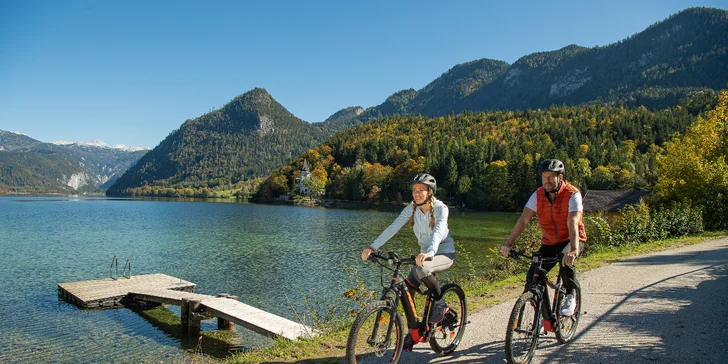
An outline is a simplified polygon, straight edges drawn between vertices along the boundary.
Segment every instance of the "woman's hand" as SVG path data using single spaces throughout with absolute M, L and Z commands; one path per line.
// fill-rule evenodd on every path
M 432 258 L 432 256 L 428 254 L 423 253 L 419 253 L 421 254 L 417 255 L 415 261 L 418 266 L 422 266 L 427 259 Z
M 371 253 L 377 250 L 371 247 L 368 247 L 364 249 L 361 254 L 361 259 L 365 261 L 368 260 L 369 257 Z

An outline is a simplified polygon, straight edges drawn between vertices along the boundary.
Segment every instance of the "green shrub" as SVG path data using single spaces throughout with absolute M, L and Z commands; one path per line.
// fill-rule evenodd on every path
M 686 202 L 673 202 L 668 206 L 653 210 L 652 219 L 652 239 L 659 240 L 671 237 L 680 237 L 695 233 L 703 232 L 703 227 L 702 210 L 692 207 Z
M 626 245 L 633 245 L 647 242 L 651 240 L 653 235 L 651 223 L 650 210 L 648 206 L 641 200 L 639 204 L 631 205 L 626 205 L 621 211 L 621 216 L 617 219 L 617 223 L 613 230 L 613 245 L 619 246 Z
M 583 219 L 587 235 L 587 242 L 585 245 L 584 252 L 581 254 L 587 255 L 599 246 L 612 246 L 614 243 L 614 238 L 609 224 L 605 218 L 601 215 L 589 216 L 585 216 Z
M 705 224 L 705 228 L 709 230 L 728 230 L 728 188 L 714 187 L 705 192 L 705 199 L 702 206 L 703 218 Z

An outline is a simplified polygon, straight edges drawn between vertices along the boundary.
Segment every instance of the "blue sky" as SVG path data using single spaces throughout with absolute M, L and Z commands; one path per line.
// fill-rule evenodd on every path
M 515 62 L 518 58 L 535 52 L 555 50 L 571 44 L 590 47 L 607 45 L 628 37 L 690 6 L 727 8 L 728 1 L 631 0 L 595 1 L 376 1 L 123 1 L 67 1 L 0 0 L 0 130 L 18 131 L 45 142 L 57 140 L 80 141 L 99 139 L 109 144 L 154 147 L 183 122 L 217 108 L 253 88 L 262 87 L 293 114 L 309 122 L 322 121 L 335 112 L 349 106 L 375 107 L 396 91 L 409 88 L 420 89 L 457 64 L 484 58 Z

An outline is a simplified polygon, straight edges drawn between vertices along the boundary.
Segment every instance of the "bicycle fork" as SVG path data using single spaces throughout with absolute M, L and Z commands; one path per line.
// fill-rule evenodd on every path
M 394 299 L 390 299 L 390 312 L 389 310 L 390 317 L 389 322 L 387 326 L 387 331 L 385 339 L 383 343 L 378 343 L 376 340 L 377 334 L 379 331 L 379 324 L 387 320 L 382 317 L 382 311 L 377 312 L 377 316 L 372 328 L 372 332 L 367 341 L 368 345 L 375 346 L 380 345 L 384 348 L 390 347 L 391 343 L 391 338 L 395 323 L 395 315 L 398 315 L 397 308 L 399 298 L 396 294 Z

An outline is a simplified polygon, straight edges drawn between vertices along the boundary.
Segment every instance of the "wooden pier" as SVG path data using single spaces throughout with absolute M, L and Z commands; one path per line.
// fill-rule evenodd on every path
M 195 284 L 163 274 L 150 274 L 118 279 L 107 279 L 65 283 L 58 284 L 59 296 L 66 300 L 83 308 L 111 308 L 120 307 L 130 300 L 181 306 L 181 316 L 182 330 L 191 335 L 199 334 L 200 322 L 205 316 L 218 317 L 218 328 L 234 329 L 237 324 L 261 334 L 274 337 L 278 336 L 293 340 L 303 337 L 310 337 L 316 335 L 310 327 L 264 311 L 237 301 L 237 297 L 226 295 L 213 296 L 193 293 Z

